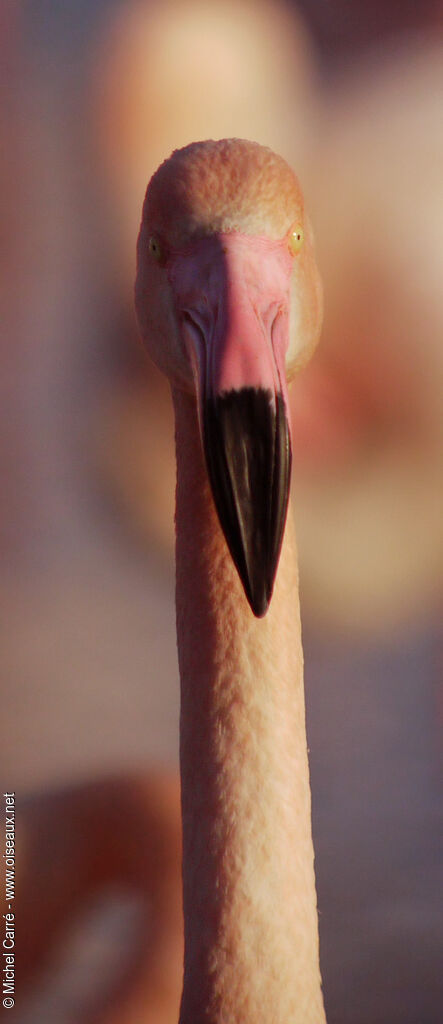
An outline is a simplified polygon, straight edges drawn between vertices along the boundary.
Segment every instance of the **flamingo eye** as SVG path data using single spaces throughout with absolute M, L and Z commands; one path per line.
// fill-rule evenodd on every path
M 299 252 L 303 245 L 304 239 L 304 232 L 302 226 L 297 224 L 293 226 L 290 230 L 288 237 L 288 243 L 289 249 L 292 255 L 295 255 Z
M 152 235 L 149 240 L 149 251 L 154 260 L 161 265 L 165 261 L 166 255 L 164 248 L 161 243 L 157 235 Z

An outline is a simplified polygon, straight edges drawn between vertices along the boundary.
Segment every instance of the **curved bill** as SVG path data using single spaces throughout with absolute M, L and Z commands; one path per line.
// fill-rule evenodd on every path
M 191 253 L 176 258 L 170 277 L 181 319 L 182 333 L 190 355 L 197 387 L 200 428 L 210 484 L 221 527 L 253 613 L 259 618 L 266 613 L 272 594 L 285 526 L 290 487 L 291 449 L 284 364 L 289 332 L 289 288 L 291 261 L 285 245 L 233 234 L 205 239 L 195 244 Z
M 254 614 L 259 617 L 264 615 L 271 599 L 285 525 L 290 485 L 291 451 L 289 431 L 283 397 L 262 388 L 245 387 L 207 398 L 203 406 L 203 442 L 207 466 L 216 508 L 227 543 L 243 584 L 246 595 Z

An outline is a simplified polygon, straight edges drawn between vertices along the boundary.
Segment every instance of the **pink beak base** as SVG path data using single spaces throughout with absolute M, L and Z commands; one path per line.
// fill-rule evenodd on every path
M 252 610 L 258 618 L 265 614 L 272 595 L 286 519 L 290 485 L 291 451 L 285 359 L 289 338 L 289 295 L 292 260 L 285 239 L 278 242 L 232 233 L 200 239 L 185 253 L 176 253 L 170 257 L 168 272 L 184 343 L 190 358 L 196 384 L 200 426 L 209 478 L 221 526 Z

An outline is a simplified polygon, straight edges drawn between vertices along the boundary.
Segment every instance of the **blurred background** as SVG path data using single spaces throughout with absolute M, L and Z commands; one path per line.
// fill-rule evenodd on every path
M 1 348 L 0 516 L 2 639 L 0 742 L 3 781 L 38 831 L 38 809 L 45 807 L 47 843 L 65 812 L 68 833 L 72 792 L 81 792 L 86 804 L 96 798 L 95 781 L 176 770 L 178 759 L 178 675 L 175 646 L 173 539 L 174 454 L 168 387 L 146 360 L 138 341 L 132 301 L 136 238 L 146 183 L 160 161 L 192 139 L 241 135 L 269 145 L 286 157 L 299 173 L 314 225 L 325 290 L 325 321 L 321 348 L 293 388 L 295 514 L 298 530 L 322 968 L 328 1024 L 437 1024 L 441 1019 L 442 865 L 437 838 L 441 820 L 441 650 L 438 643 L 443 567 L 441 459 L 443 446 L 443 131 L 443 5 L 439 2 L 285 0 L 64 0 L 17 0 L 0 8 L 0 76 L 3 80 L 1 202 L 5 226 L 1 254 L 5 309 Z M 75 986 L 62 932 L 58 949 L 14 1011 L 16 1024 L 64 1024 L 107 1019 L 86 1010 L 95 981 L 121 953 L 138 912 L 120 902 L 114 916 L 78 923 Z M 110 814 L 100 806 L 96 818 L 99 843 Z

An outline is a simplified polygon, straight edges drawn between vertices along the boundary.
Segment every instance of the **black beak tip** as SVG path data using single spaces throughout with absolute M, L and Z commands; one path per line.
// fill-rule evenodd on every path
M 206 402 L 204 409 L 204 447 L 211 486 L 221 526 L 253 614 L 260 619 L 267 613 L 272 594 L 286 518 L 289 490 L 291 463 L 291 450 L 288 425 L 283 399 L 280 394 L 273 397 L 269 390 L 246 388 L 226 393 Z
M 266 614 L 270 605 L 273 592 L 278 562 L 277 560 L 271 567 L 266 560 L 263 560 L 263 551 L 260 557 L 250 565 L 246 565 L 245 571 L 237 566 L 239 574 L 244 590 L 246 598 L 250 606 L 252 612 L 256 618 L 263 618 Z
M 251 609 L 253 613 L 256 618 L 263 618 L 266 614 L 269 606 L 270 600 L 265 593 L 258 596 L 251 596 L 247 595 L 248 601 L 250 605 Z

